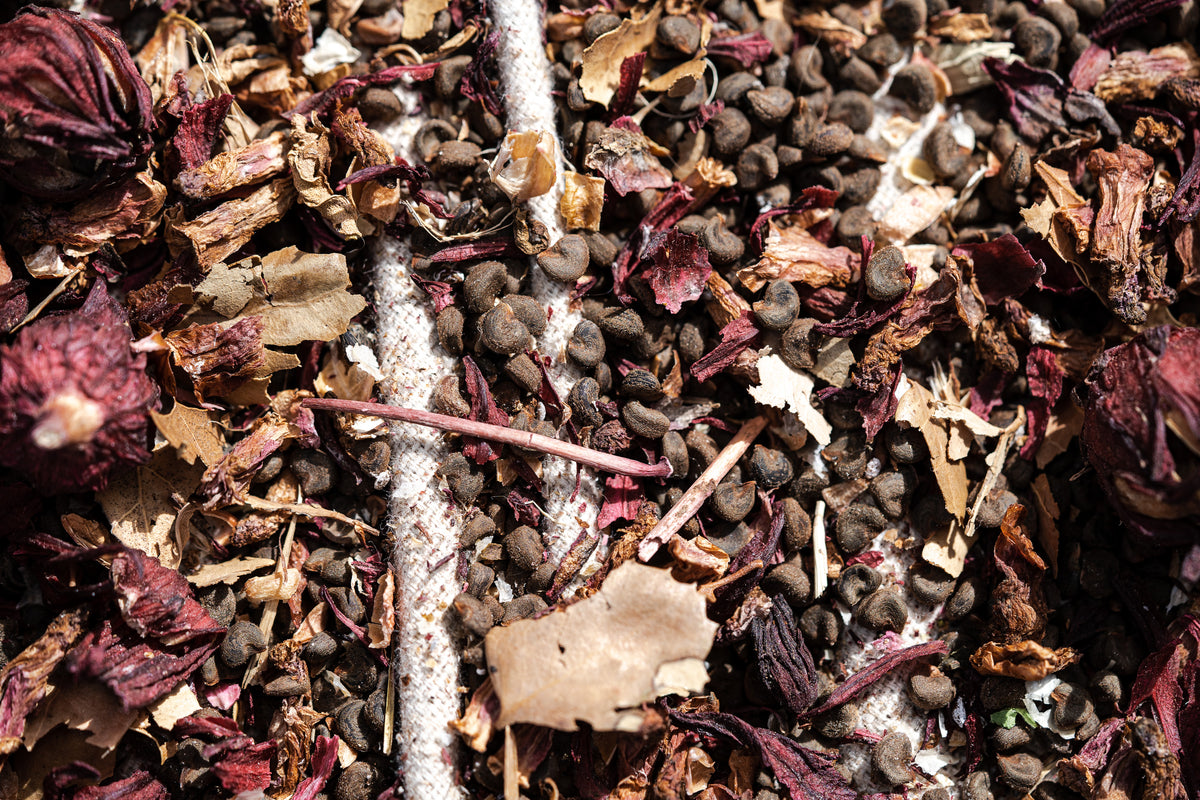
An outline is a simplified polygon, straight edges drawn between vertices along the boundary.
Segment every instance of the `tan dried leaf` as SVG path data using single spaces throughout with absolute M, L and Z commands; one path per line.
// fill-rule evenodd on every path
M 877 237 L 893 244 L 903 245 L 914 235 L 928 227 L 939 218 L 956 196 L 952 188 L 945 186 L 914 186 L 897 199 L 881 220 L 877 229 Z
M 246 556 L 233 559 L 213 564 L 204 565 L 192 575 L 187 576 L 187 580 L 192 584 L 198 587 L 204 587 L 222 583 L 230 584 L 242 577 L 275 564 L 275 560 L 271 558 Z
M 292 119 L 292 129 L 286 157 L 300 202 L 318 212 L 342 239 L 362 238 L 357 222 L 357 213 L 351 198 L 333 192 L 329 180 L 329 171 L 331 160 L 331 139 L 329 131 L 318 122 L 307 120 L 303 115 L 297 114 Z
M 672 579 L 670 572 L 627 561 L 611 573 L 595 596 L 535 620 L 524 620 L 492 630 L 484 640 L 489 670 L 501 706 L 498 727 L 522 721 L 562 730 L 575 730 L 579 722 L 586 722 L 596 730 L 638 730 L 643 720 L 640 705 L 666 693 L 701 692 L 708 678 L 703 664 L 718 626 L 706 618 L 706 602 L 694 587 Z
M 403 13 L 404 19 L 401 37 L 410 40 L 421 39 L 432 29 L 436 15 L 449 6 L 449 0 L 403 0 Z
M 828 43 L 831 48 L 840 55 L 847 57 L 866 43 L 867 37 L 863 32 L 844 23 L 825 10 L 803 13 L 795 19 L 795 25 L 814 37 Z
M 168 731 L 172 730 L 178 720 L 190 716 L 201 708 L 194 690 L 188 683 L 182 683 L 169 694 L 157 702 L 148 709 L 155 724 L 161 728 Z
M 859 265 L 860 258 L 844 246 L 830 247 L 819 241 L 805 228 L 792 224 L 779 227 L 771 220 L 763 252 L 757 263 L 738 270 L 738 278 L 749 291 L 755 292 L 771 281 L 779 278 L 817 288 L 829 285 L 840 287 L 850 283 Z
M 119 701 L 108 687 L 94 680 L 71 681 L 63 680 L 60 685 L 54 686 L 46 699 L 29 718 L 22 743 L 28 750 L 61 725 L 68 729 L 86 733 L 88 744 L 105 749 L 114 748 L 138 719 L 141 710 L 124 711 Z M 46 742 L 51 744 L 57 736 L 52 735 Z
M 1059 549 L 1059 532 L 1056 524 L 1061 512 L 1051 490 L 1047 476 L 1044 472 L 1038 474 L 1032 485 L 1038 520 L 1037 533 L 1038 540 L 1047 553 L 1052 573 L 1056 578 Z
M 367 306 L 364 298 L 349 293 L 350 280 L 344 255 L 335 253 L 321 254 L 303 253 L 293 246 L 262 257 L 253 256 L 231 265 L 219 265 L 193 290 L 197 301 L 231 323 L 248 316 L 259 315 L 263 320 L 262 342 L 267 345 L 293 346 L 305 341 L 329 341 L 345 333 L 351 319 Z
M 707 280 L 706 284 L 712 297 L 711 301 L 706 299 L 706 310 L 718 327 L 723 327 L 751 310 L 750 304 L 720 275 L 718 271 L 714 270 Z
M 190 221 L 167 218 L 166 239 L 175 253 L 190 245 L 194 250 L 201 269 L 207 270 L 245 245 L 261 227 L 280 220 L 291 207 L 295 199 L 295 189 L 291 176 L 284 176 L 260 188 L 245 198 L 229 200 Z
M 560 159 L 557 138 L 551 133 L 536 130 L 508 133 L 489 169 L 489 177 L 514 203 L 543 195 L 551 189 L 557 177 L 557 165 Z
M 173 446 L 163 445 L 154 451 L 149 462 L 117 477 L 97 497 L 105 514 L 109 520 L 113 537 L 129 547 L 140 550 L 158 559 L 165 567 L 178 568 L 181 556 L 180 544 L 175 537 L 174 522 L 182 503 L 197 487 L 204 469 L 201 465 L 189 464 L 178 457 Z
M 971 664 L 980 674 L 1010 677 L 1025 681 L 1040 680 L 1078 661 L 1082 655 L 1068 646 L 1054 650 L 1032 641 L 1024 641 L 1006 645 L 990 642 L 983 645 L 970 657 Z
M 960 521 L 965 518 L 968 487 L 965 466 L 962 462 L 951 462 L 948 457 L 949 434 L 946 428 L 933 418 L 936 402 L 931 392 L 920 384 L 910 383 L 909 388 L 900 398 L 896 414 L 897 422 L 906 423 L 920 430 L 930 452 L 932 467 L 948 511 Z
M 392 570 L 388 569 L 380 577 L 377 583 L 372 609 L 371 620 L 368 626 L 368 634 L 371 649 L 379 649 L 387 647 L 391 641 L 395 626 L 395 577 Z
M 269 575 L 250 578 L 245 581 L 245 595 L 251 602 L 258 603 L 269 601 L 288 601 L 299 590 L 303 579 L 299 570 L 290 567 L 280 571 L 276 571 Z
M 109 532 L 97 521 L 73 513 L 61 515 L 60 521 L 64 530 L 77 545 L 88 549 L 101 547 L 112 542 Z M 102 560 L 111 561 L 111 557 L 106 559 L 102 556 Z
M 266 138 L 254 141 L 244 147 L 217 155 L 198 167 L 181 171 L 174 181 L 175 188 L 188 197 L 196 200 L 215 198 L 241 187 L 256 185 L 281 172 L 287 167 L 284 157 L 284 135 L 282 131 L 277 131 Z
M 696 81 L 700 79 L 706 68 L 703 49 L 696 57 L 680 64 L 651 80 L 642 79 L 640 90 L 655 93 L 666 92 L 673 97 L 685 95 L 693 89 Z
M 815 387 L 814 379 L 807 373 L 795 370 L 783 361 L 781 357 L 773 353 L 757 359 L 759 385 L 751 386 L 748 391 L 757 402 L 773 407 L 790 409 L 816 441 L 824 446 L 831 442 L 832 428 L 830 424 L 812 404 L 812 394 Z
M 491 678 L 487 676 L 474 692 L 461 717 L 450 723 L 450 727 L 459 734 L 471 749 L 481 753 L 487 750 L 491 735 L 495 727 L 494 714 L 497 704 Z
M 225 450 L 220 428 L 215 423 L 216 413 L 176 403 L 169 413 L 165 414 L 151 410 L 151 417 L 157 429 L 176 450 L 179 458 L 189 464 L 195 464 L 198 458 L 205 466 L 210 466 L 222 457 Z
M 993 32 L 986 14 L 980 13 L 963 13 L 955 11 L 936 15 L 928 21 L 927 29 L 930 35 L 946 38 L 959 43 L 966 43 L 989 39 Z
M 565 174 L 564 194 L 560 202 L 560 209 L 566 229 L 584 229 L 594 231 L 599 230 L 604 198 L 605 180 L 601 177 L 581 174 L 573 171 Z
M 648 49 L 655 39 L 657 25 L 663 13 L 662 3 L 658 2 L 639 19 L 627 18 L 615 29 L 597 38 L 583 53 L 579 85 L 586 99 L 607 107 L 620 84 L 620 67 L 625 58 Z

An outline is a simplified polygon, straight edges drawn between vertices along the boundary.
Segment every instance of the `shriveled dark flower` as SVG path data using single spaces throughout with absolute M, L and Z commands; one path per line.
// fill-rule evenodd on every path
M 157 387 L 144 372 L 145 356 L 131 351 L 129 328 L 123 310 L 108 295 L 101 281 L 97 283 L 83 306 L 75 312 L 44 318 L 22 330 L 13 344 L 0 347 L 0 464 L 21 469 L 41 490 L 50 493 L 103 488 L 118 467 L 145 462 L 149 456 L 146 447 L 147 413 L 157 396 Z
M 150 131 L 154 126 L 150 93 L 120 38 L 99 24 L 61 10 L 31 7 L 0 27 L 0 141 L 0 176 L 25 193 L 54 200 L 76 199 L 106 179 L 124 176 L 152 147 Z
M 1164 545 L 1195 541 L 1200 514 L 1200 384 L 1195 377 L 1200 366 L 1200 329 L 1161 327 L 1146 331 L 1125 344 L 1110 349 L 1098 359 L 1087 382 L 1084 422 L 1081 435 L 1085 453 L 1125 522 L 1137 533 Z

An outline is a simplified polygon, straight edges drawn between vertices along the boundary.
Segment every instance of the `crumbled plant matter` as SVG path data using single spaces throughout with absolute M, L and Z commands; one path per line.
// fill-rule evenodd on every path
M 252 13 L 215 4 L 21 12 L 1 19 L 0 118 L 8 224 L 0 235 L 0 414 L 9 553 L 0 570 L 6 765 L 61 762 L 57 731 L 33 741 L 92 676 L 134 710 L 171 691 L 147 721 L 166 758 L 106 717 L 118 767 L 52 774 L 45 785 L 62 795 L 369 797 L 415 791 L 392 779 L 399 711 L 387 683 L 403 604 L 432 575 L 457 575 L 441 618 L 463 653 L 463 749 L 441 761 L 467 795 L 865 797 L 891 791 L 940 800 L 939 784 L 970 798 L 1112 793 L 1181 797 L 1197 788 L 1194 651 L 1196 438 L 1193 337 L 1199 310 L 1196 14 L 1190 3 L 1048 2 L 1035 5 L 899 0 L 871 9 L 861 3 L 545 4 L 531 57 L 549 58 L 554 122 L 519 133 L 514 88 L 494 81 L 508 35 L 500 4 L 395 2 L 273 5 Z M 643 736 L 557 735 L 534 725 L 495 730 L 484 640 L 496 627 L 534 623 L 601 590 L 619 563 L 640 558 L 695 586 L 718 637 L 691 685 L 711 693 L 622 709 Z M 377 404 L 375 347 L 396 333 L 375 329 L 376 242 L 386 235 L 414 253 L 390 273 L 412 283 L 437 335 L 420 341 L 448 365 L 433 394 L 405 405 L 488 427 L 465 431 L 439 420 L 444 457 L 425 501 L 445 504 L 457 557 L 394 574 L 386 483 L 393 468 L 387 435 L 404 425 L 317 402 Z M 192 639 L 134 629 L 110 599 L 118 541 L 192 583 Z M 544 454 L 584 457 L 570 507 L 603 485 L 601 524 L 565 531 L 545 513 L 555 501 Z M 871 750 L 897 728 L 876 713 L 885 695 L 930 725 L 904 732 L 913 751 L 872 771 Z M 753 437 L 709 484 L 700 479 L 743 425 L 760 419 Z M 412 155 L 399 157 L 379 132 L 412 122 Z M 679 677 L 672 666 L 652 674 L 666 697 Z M 570 297 L 566 336 L 554 292 Z

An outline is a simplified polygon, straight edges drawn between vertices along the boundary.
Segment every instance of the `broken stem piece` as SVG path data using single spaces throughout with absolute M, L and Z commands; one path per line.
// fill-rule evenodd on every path
M 733 438 L 704 471 L 699 478 L 672 507 L 639 544 L 638 556 L 641 561 L 647 561 L 694 515 L 761 432 L 767 423 L 767 417 L 760 415 L 744 423 Z
M 671 473 L 670 465 L 665 459 L 656 464 L 648 464 L 594 450 L 538 434 L 416 409 L 347 400 L 310 398 L 302 401 L 302 406 L 314 409 L 366 415 L 412 423 L 532 450 L 576 462 L 606 472 L 637 477 L 669 477 Z

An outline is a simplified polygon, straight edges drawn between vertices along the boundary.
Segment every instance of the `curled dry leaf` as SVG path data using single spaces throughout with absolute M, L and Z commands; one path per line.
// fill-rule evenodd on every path
M 579 85 L 585 98 L 607 108 L 621 82 L 621 66 L 626 58 L 647 50 L 655 39 L 656 29 L 663 12 L 662 3 L 658 2 L 638 19 L 624 19 L 617 28 L 598 37 L 583 53 Z
M 643 720 L 638 706 L 663 694 L 701 691 L 708 679 L 703 660 L 709 651 L 718 626 L 707 619 L 705 600 L 692 586 L 674 581 L 669 572 L 628 561 L 611 573 L 595 596 L 535 620 L 525 620 L 491 630 L 484 642 L 490 673 L 501 707 L 497 727 L 526 722 L 562 730 L 575 730 L 584 721 L 595 730 L 638 730 Z
M 964 43 L 985 40 L 991 37 L 993 32 L 986 13 L 975 13 L 946 12 L 937 15 L 928 21 L 927 29 L 930 35 L 945 38 L 955 42 Z
M 151 409 L 150 416 L 157 429 L 175 450 L 178 457 L 189 464 L 195 464 L 198 459 L 207 467 L 219 460 L 224 451 L 221 433 L 214 420 L 215 413 L 177 403 L 166 415 Z
M 1192 79 L 1200 77 L 1200 59 L 1192 45 L 1186 42 L 1179 42 L 1145 51 L 1127 51 L 1116 54 L 1106 70 L 1102 73 L 1093 89 L 1095 95 L 1109 104 L 1128 103 L 1153 99 L 1168 79 Z
M 395 627 L 395 575 L 390 568 L 381 575 L 377 584 L 372 607 L 371 621 L 368 626 L 368 636 L 370 640 L 370 647 L 374 649 L 386 648 L 390 643 Z
M 560 209 L 566 230 L 583 229 L 594 231 L 599 231 L 604 198 L 605 180 L 600 177 L 571 172 L 566 172 L 564 192 L 560 205 Z
M 664 189 L 670 187 L 673 181 L 671 172 L 662 165 L 657 157 L 667 155 L 670 151 L 662 147 L 638 130 L 625 126 L 614 125 L 605 129 L 586 157 L 584 166 L 597 171 L 607 179 L 617 193 L 622 196 L 652 188 Z
M 876 232 L 878 239 L 898 245 L 906 243 L 912 236 L 933 224 L 956 198 L 955 190 L 946 186 L 922 186 L 918 185 L 911 188 L 897 199 L 881 220 Z
M 286 157 L 300 202 L 316 211 L 342 239 L 361 238 L 361 233 L 356 221 L 357 214 L 352 201 L 348 197 L 334 193 L 329 182 L 329 170 L 331 162 L 331 138 L 328 131 L 318 122 L 308 120 L 302 115 L 298 114 L 292 117 L 292 131 Z
M 351 319 L 366 307 L 366 299 L 348 292 L 350 281 L 345 256 L 337 253 L 317 254 L 301 252 L 294 246 L 261 257 L 253 256 L 231 265 L 218 265 L 193 291 L 193 297 L 200 307 L 196 317 L 208 317 L 207 311 L 233 324 L 249 316 L 260 316 L 263 322 L 262 341 L 264 345 L 293 346 L 306 341 L 329 341 L 345 333 Z
M 271 600 L 287 602 L 299 590 L 304 579 L 300 571 L 294 568 L 287 568 L 281 571 L 274 572 L 269 575 L 250 578 L 244 584 L 245 597 L 252 602 L 259 603 Z
M 83 633 L 86 613 L 81 609 L 62 612 L 38 639 L 12 660 L 0 674 L 0 707 L 4 712 L 0 717 L 0 755 L 12 753 L 20 746 L 28 715 L 47 693 L 49 677 L 63 660 L 67 653 Z
M 184 221 L 168 213 L 166 238 L 173 251 L 178 252 L 189 246 L 194 250 L 200 267 L 206 270 L 234 253 L 250 241 L 256 232 L 267 225 L 280 220 L 291 207 L 295 199 L 294 180 L 289 176 L 284 176 L 264 185 L 245 198 L 230 200 L 190 221 Z
M 508 132 L 489 170 L 490 179 L 514 202 L 523 201 L 546 194 L 555 183 L 560 158 L 557 139 L 553 134 L 542 131 Z
M 691 539 L 685 539 L 675 533 L 668 542 L 668 549 L 675 563 L 671 568 L 671 574 L 678 581 L 687 583 L 694 582 L 701 583 L 721 577 L 728 570 L 730 556 L 702 535 Z
M 762 256 L 756 264 L 740 269 L 737 274 L 743 285 L 753 293 L 773 280 L 780 279 L 801 283 L 814 288 L 829 286 L 844 286 L 851 282 L 858 269 L 860 258 L 844 246 L 830 247 L 822 243 L 800 224 L 777 226 L 773 220 L 768 225 L 768 231 Z
M 1040 680 L 1079 660 L 1082 655 L 1068 647 L 1052 649 L 1032 641 L 1024 641 L 1005 645 L 994 642 L 985 643 L 970 657 L 971 665 L 981 674 L 1015 678 L 1025 681 Z
M 219 154 L 195 167 L 181 171 L 174 180 L 174 187 L 191 199 L 201 200 L 219 197 L 239 188 L 258 184 L 282 172 L 288 165 L 284 156 L 284 134 L 278 131 L 263 139 L 256 140 L 241 148 Z

